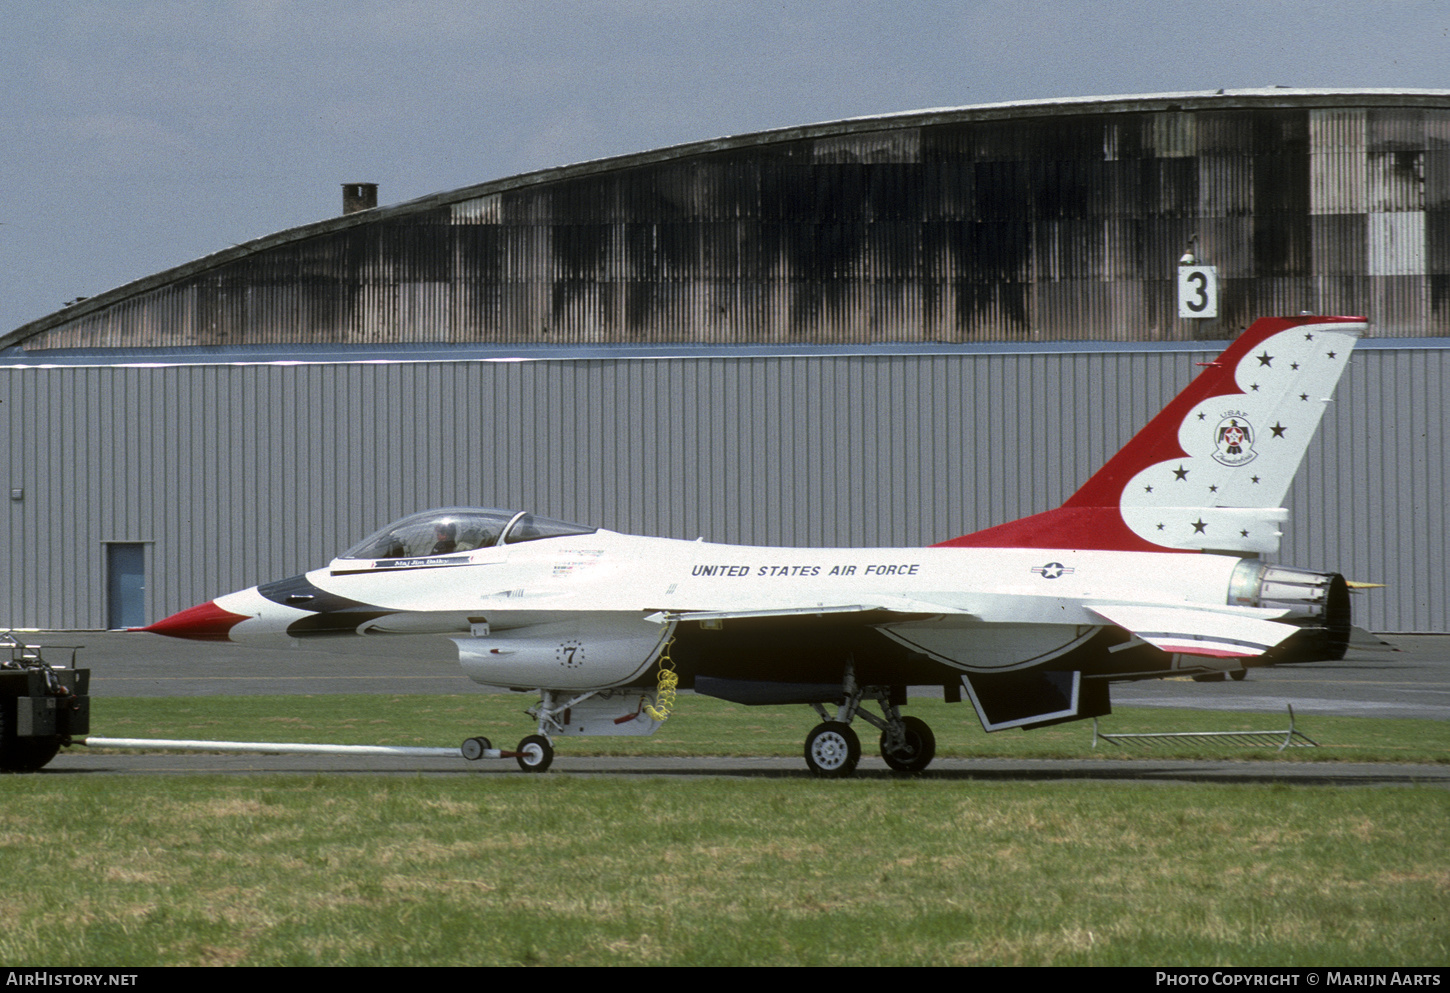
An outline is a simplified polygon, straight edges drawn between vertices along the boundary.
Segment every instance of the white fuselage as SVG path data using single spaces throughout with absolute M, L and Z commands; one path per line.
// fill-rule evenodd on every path
M 942 663 L 966 671 L 999 671 L 1037 664 L 1069 649 L 1106 623 L 1093 607 L 1104 604 L 1224 612 L 1236 557 L 1216 555 L 1025 549 L 929 548 L 844 549 L 737 546 L 628 535 L 602 531 L 402 561 L 339 560 L 304 577 L 317 590 L 382 611 L 337 634 L 442 634 L 455 637 L 468 675 L 488 684 L 576 688 L 626 683 L 652 662 L 676 621 L 715 614 L 730 618 L 857 609 L 887 611 L 902 618 L 875 626 L 883 634 Z M 265 599 L 254 588 L 217 599 L 217 606 L 247 617 L 230 632 L 236 641 L 277 636 L 313 611 Z

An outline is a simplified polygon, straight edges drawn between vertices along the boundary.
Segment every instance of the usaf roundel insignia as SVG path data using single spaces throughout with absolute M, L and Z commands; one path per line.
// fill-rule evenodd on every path
M 1258 453 L 1253 448 L 1254 432 L 1250 423 L 1243 415 L 1235 412 L 1221 420 L 1215 431 L 1214 437 L 1215 449 L 1211 456 L 1222 464 L 1233 467 L 1244 465 L 1256 458 Z

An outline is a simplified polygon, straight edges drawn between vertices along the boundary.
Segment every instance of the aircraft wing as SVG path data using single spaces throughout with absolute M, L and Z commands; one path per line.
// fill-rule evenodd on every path
M 1087 610 L 1109 623 L 1121 627 L 1164 652 L 1219 658 L 1252 657 L 1261 655 L 1296 633 L 1300 628 L 1271 619 L 1283 615 L 1280 610 L 1247 608 L 1211 609 L 1123 603 L 1087 604 Z M 857 614 L 879 623 L 883 614 L 905 617 L 944 616 L 981 623 L 985 618 L 962 607 L 934 600 L 891 596 L 871 598 L 871 602 L 793 607 L 671 612 L 658 610 L 644 619 L 661 624 L 673 621 L 715 622 L 738 619 L 832 617 Z
M 661 624 L 673 621 L 719 621 L 737 619 L 777 618 L 878 614 L 882 613 L 913 616 L 950 615 L 967 619 L 980 619 L 970 612 L 959 607 L 938 602 L 909 597 L 875 596 L 870 603 L 838 604 L 822 604 L 801 607 L 672 612 L 660 610 L 643 618 L 651 622 Z
M 1126 604 L 1088 604 L 1091 612 L 1124 629 L 1165 652 L 1223 658 L 1260 656 L 1297 632 L 1299 628 L 1238 610 L 1222 610 Z M 1278 611 L 1256 611 L 1261 615 L 1283 615 Z

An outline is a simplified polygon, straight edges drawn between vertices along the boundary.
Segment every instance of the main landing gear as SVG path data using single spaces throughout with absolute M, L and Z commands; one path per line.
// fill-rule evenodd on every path
M 831 719 L 824 705 L 819 703 L 810 704 L 823 720 L 806 738 L 804 749 L 805 761 L 812 774 L 824 778 L 846 778 L 853 775 L 861 756 L 861 741 L 850 722 L 857 717 L 880 730 L 879 748 L 883 759 L 892 770 L 904 773 L 920 772 L 930 764 L 935 755 L 936 745 L 933 733 L 925 722 L 915 717 L 902 717 L 888 686 L 857 687 L 852 666 L 849 662 L 843 681 L 843 702 L 838 706 L 835 720 Z M 876 700 L 882 712 L 881 718 L 859 708 L 868 694 Z

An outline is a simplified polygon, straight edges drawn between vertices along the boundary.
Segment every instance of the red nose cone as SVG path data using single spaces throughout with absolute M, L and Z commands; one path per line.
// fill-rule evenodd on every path
M 180 612 L 158 621 L 147 627 L 132 630 L 194 640 L 227 641 L 230 629 L 247 617 L 223 609 L 210 601 Z

